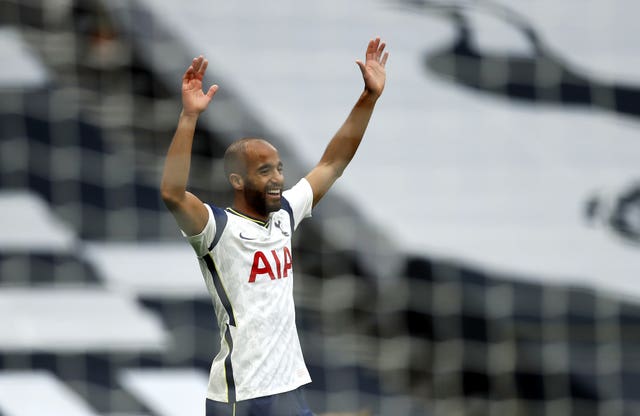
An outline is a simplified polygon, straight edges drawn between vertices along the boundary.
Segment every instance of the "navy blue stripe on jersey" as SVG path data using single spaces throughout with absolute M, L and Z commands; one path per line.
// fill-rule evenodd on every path
M 229 351 L 225 359 L 225 372 L 228 394 L 228 403 L 236 403 L 236 398 L 235 383 L 233 375 L 233 367 L 231 361 L 231 356 L 233 349 L 233 341 L 231 336 L 229 323 L 227 326 L 224 337 L 229 349 Z
M 291 207 L 289 202 L 285 199 L 287 198 L 282 197 L 281 200 L 281 207 L 286 210 L 289 214 L 290 219 L 291 233 L 293 233 L 294 229 L 294 224 L 295 224 L 294 220 L 293 211 Z
M 215 235 L 208 249 L 210 252 L 218 242 L 227 223 L 228 219 L 226 212 L 222 209 L 217 207 L 211 207 L 214 217 L 216 225 L 216 230 Z
M 229 324 L 235 327 L 236 323 L 235 318 L 233 313 L 233 309 L 225 289 L 223 285 L 214 262 L 213 258 L 209 252 L 208 254 L 203 257 L 203 258 L 212 277 L 213 283 L 217 294 L 229 318 Z

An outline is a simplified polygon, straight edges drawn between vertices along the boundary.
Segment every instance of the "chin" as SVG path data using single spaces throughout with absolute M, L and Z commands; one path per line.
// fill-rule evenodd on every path
M 266 205 L 266 209 L 268 213 L 279 211 L 281 208 L 281 204 L 278 200 L 278 202 L 276 202 L 269 204 Z

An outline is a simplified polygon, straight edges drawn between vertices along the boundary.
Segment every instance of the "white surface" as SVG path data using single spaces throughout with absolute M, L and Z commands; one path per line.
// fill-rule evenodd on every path
M 160 296 L 164 298 L 182 298 L 205 297 L 209 296 L 199 268 L 197 258 L 192 248 L 185 241 L 178 243 L 89 243 L 84 245 L 84 257 L 97 268 L 99 273 L 109 287 L 120 292 L 130 293 L 141 296 Z
M 328 140 L 343 121 L 361 89 L 361 78 L 354 60 L 362 55 L 368 38 L 379 34 L 389 43 L 388 82 L 358 154 L 333 191 L 352 198 L 368 220 L 380 226 L 405 251 L 460 260 L 494 270 L 561 283 L 577 282 L 639 297 L 640 250 L 617 239 L 609 230 L 588 226 L 581 218 L 586 200 L 595 190 L 619 187 L 640 176 L 639 122 L 583 107 L 532 106 L 481 94 L 446 82 L 425 71 L 423 64 L 425 54 L 451 42 L 455 30 L 444 18 L 394 8 L 392 1 L 263 2 L 258 0 L 235 2 L 140 0 L 162 22 L 174 30 L 193 54 L 206 54 L 217 72 L 208 74 L 207 83 L 216 82 L 216 75 L 226 82 L 219 86 L 237 91 L 261 119 L 283 135 L 309 167 L 318 160 Z M 545 0 L 532 3 L 502 2 L 527 18 L 550 48 L 581 73 L 605 80 L 619 79 L 640 85 L 640 63 L 636 24 L 640 3 L 629 1 L 572 1 L 560 3 Z M 500 50 L 527 52 L 521 33 L 496 17 L 472 16 L 472 24 L 481 26 L 479 44 L 495 53 Z
M 25 191 L 1 191 L 0 196 L 0 250 L 19 251 L 31 251 L 66 252 L 71 251 L 76 242 L 75 234 L 71 228 L 54 216 L 46 202 L 37 194 Z
M 125 370 L 121 372 L 121 382 L 125 388 L 150 409 L 159 416 L 173 416 L 196 415 L 204 414 L 207 383 L 207 375 L 192 369 L 164 369 L 162 370 Z
M 49 75 L 47 70 L 34 52 L 22 38 L 16 29 L 8 27 L 4 27 L 0 29 L 0 63 L 0 88 L 12 88 L 35 87 L 44 85 L 49 79 Z
M 82 400 L 80 396 L 49 373 L 42 371 L 25 372 L 19 371 L 0 371 L 0 412 L 5 416 L 41 416 L 45 415 L 84 416 L 94 416 L 98 415 Z
M 77 352 L 162 351 L 167 343 L 167 335 L 162 326 L 160 319 L 134 301 L 121 294 L 107 292 L 102 289 L 74 288 L 35 288 L 30 289 L 0 289 L 0 350 L 43 351 Z

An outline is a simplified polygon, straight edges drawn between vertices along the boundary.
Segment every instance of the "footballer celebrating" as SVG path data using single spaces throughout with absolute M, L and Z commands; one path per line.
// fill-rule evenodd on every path
M 328 144 L 317 165 L 291 189 L 283 190 L 284 179 L 282 162 L 275 147 L 261 138 L 243 138 L 231 144 L 224 154 L 225 174 L 233 191 L 233 206 L 224 208 L 203 202 L 187 190 L 193 138 L 198 117 L 208 106 L 219 88 L 212 85 L 205 94 L 201 84 L 209 62 L 201 56 L 194 59 L 182 78 L 182 109 L 177 128 L 166 157 L 161 186 L 162 198 L 196 253 L 207 288 L 211 296 L 221 336 L 220 348 L 211 365 L 206 401 L 206 416 L 243 416 L 247 415 L 276 416 L 312 415 L 300 388 L 311 381 L 300 346 L 295 321 L 291 240 L 293 232 L 341 175 L 353 157 L 362 139 L 376 103 L 386 85 L 385 65 L 388 57 L 384 42 L 377 38 L 368 43 L 365 61 L 356 60 L 364 81 L 364 89 L 347 118 Z

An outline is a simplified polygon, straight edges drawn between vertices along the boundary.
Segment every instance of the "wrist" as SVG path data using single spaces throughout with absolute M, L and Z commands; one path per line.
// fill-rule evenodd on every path
M 362 93 L 360 97 L 360 101 L 365 102 L 363 103 L 375 104 L 378 99 L 380 96 L 380 94 L 375 93 L 367 89 L 365 89 Z
M 180 119 L 182 119 L 192 121 L 196 121 L 199 117 L 200 113 L 196 111 L 188 111 L 184 109 L 183 108 L 180 114 Z

